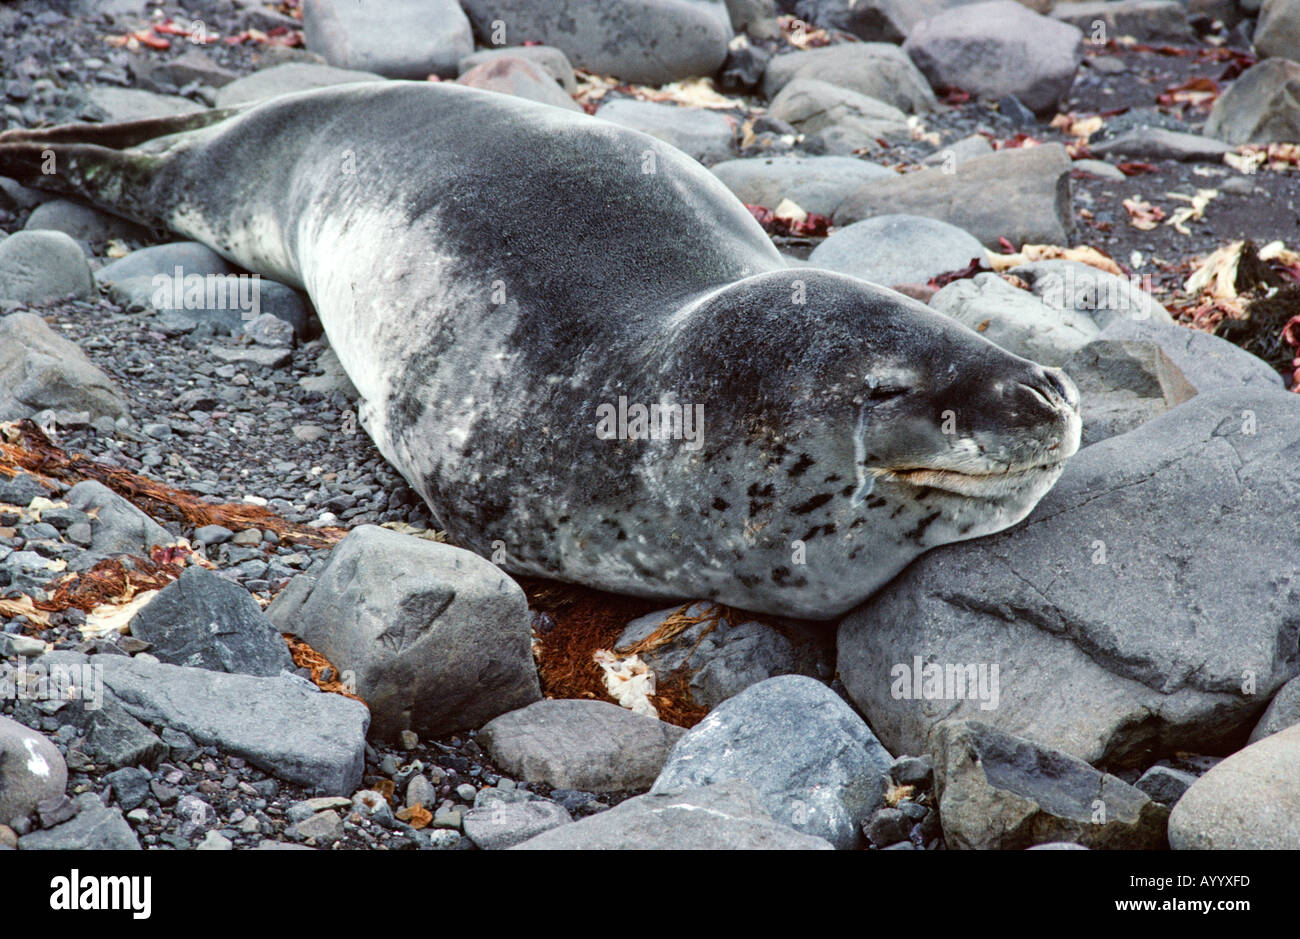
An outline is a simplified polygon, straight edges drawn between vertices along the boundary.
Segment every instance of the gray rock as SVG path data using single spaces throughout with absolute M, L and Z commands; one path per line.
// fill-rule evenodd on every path
M 1008 351 L 1048 366 L 1060 366 L 1076 351 L 1099 336 L 1102 329 L 1089 316 L 1079 314 L 1070 309 L 1053 309 L 1028 292 L 1014 287 L 995 273 L 981 273 L 972 278 L 953 281 L 934 295 L 930 302 L 932 308 L 962 323 Z
M 91 108 L 102 122 L 109 123 L 167 117 L 192 113 L 203 110 L 202 106 L 179 96 L 159 94 L 143 90 L 106 85 L 92 85 L 77 92 L 86 107 Z
M 228 851 L 233 850 L 233 843 L 227 838 L 219 832 L 215 830 L 209 830 L 205 836 L 202 842 L 195 846 L 195 850 L 204 851 Z
M 908 56 L 896 46 L 888 43 L 849 43 L 779 55 L 773 58 L 764 73 L 763 94 L 772 99 L 791 81 L 801 78 L 825 81 L 887 103 L 907 113 L 921 113 L 936 109 L 937 102 L 928 82 Z
M 1293 726 L 1251 744 L 1219 763 L 1193 784 L 1175 806 L 1169 820 L 1169 841 L 1174 850 L 1300 850 L 1300 726 Z
M 1270 58 L 1244 71 L 1215 102 L 1203 129 L 1203 134 L 1237 145 L 1249 143 L 1300 142 L 1300 63 L 1284 58 Z
M 1251 37 L 1252 45 L 1260 58 L 1296 59 L 1300 54 L 1300 5 L 1294 0 L 1265 0 L 1258 8 L 1259 18 Z
M 963 230 L 945 222 L 919 216 L 895 214 L 878 216 L 858 222 L 835 231 L 812 252 L 809 258 L 810 265 L 846 274 L 886 286 L 897 284 L 924 284 L 939 274 L 964 268 L 974 261 L 985 262 L 988 254 L 979 241 Z
M 1174 805 L 1197 779 L 1196 775 L 1165 766 L 1158 765 L 1150 768 L 1134 783 L 1135 787 L 1148 795 L 1153 801 L 1170 806 Z
M 63 795 L 67 782 L 67 770 L 65 762 L 57 747 L 43 735 L 7 717 L 0 716 L 0 818 L 6 821 L 32 813 L 40 801 Z
M 139 841 L 119 809 L 106 809 L 102 806 L 85 808 L 72 820 L 52 828 L 34 832 L 19 838 L 19 850 L 71 850 L 78 851 L 99 850 L 103 851 L 142 850 Z
M 841 850 L 858 846 L 861 826 L 883 804 L 892 758 L 868 727 L 839 696 L 818 681 L 802 676 L 780 676 L 757 684 L 719 706 L 678 741 L 650 791 L 654 794 L 668 794 L 738 778 L 756 787 L 765 808 L 775 820 L 804 833 L 825 839 Z
M 222 108 L 292 93 L 340 84 L 367 81 L 383 81 L 383 76 L 371 72 L 336 68 L 332 66 L 301 62 L 290 62 L 251 73 L 218 90 L 215 105 Z
M 215 809 L 204 799 L 196 795 L 187 793 L 178 798 L 172 811 L 180 822 L 179 833 L 182 838 L 192 840 L 201 833 L 205 833 L 217 825 L 218 819 Z
M 805 135 L 820 134 L 828 146 L 828 151 L 840 154 L 863 148 L 878 149 L 877 138 L 893 141 L 905 140 L 911 137 L 904 112 L 880 100 L 818 79 L 798 78 L 787 83 L 769 104 L 769 115 L 790 124 Z
M 1092 36 L 1099 21 L 1105 26 L 1105 39 L 1113 39 L 1119 36 L 1131 36 L 1144 41 L 1183 43 L 1196 39 L 1196 34 L 1187 21 L 1187 7 L 1176 0 L 1083 0 L 1083 2 L 1063 2 L 1052 6 L 1050 16 L 1079 28 L 1085 35 Z
M 148 90 L 164 93 L 174 92 L 178 89 L 195 82 L 210 88 L 220 88 L 233 81 L 238 77 L 236 73 L 220 66 L 198 47 L 191 47 L 175 58 L 163 60 L 142 56 L 134 57 L 131 63 L 131 70 L 140 86 Z
M 343 837 L 343 822 L 341 816 L 333 810 L 327 810 L 313 815 L 293 825 L 287 833 L 291 837 L 296 837 L 303 840 L 314 839 L 318 843 L 324 845 L 331 844 Z
M 176 539 L 138 508 L 97 481 L 89 480 L 77 484 L 66 494 L 65 499 L 70 506 L 92 515 L 92 543 L 89 555 L 98 558 L 121 554 L 131 554 L 147 556 L 149 547 L 173 544 Z
M 214 347 L 209 351 L 213 358 L 230 364 L 255 366 L 260 369 L 275 369 L 288 365 L 293 357 L 290 349 L 255 346 L 242 346 L 233 348 Z
M 1182 749 L 1211 753 L 1240 739 L 1256 721 L 1267 697 L 1295 674 L 1297 665 L 1288 608 L 1277 600 L 1279 587 L 1291 578 L 1291 451 L 1300 439 L 1300 400 L 1281 391 L 1248 388 L 1202 393 L 1133 432 L 1091 445 L 1072 458 L 1055 486 L 1024 523 L 1004 533 L 931 550 L 840 624 L 839 676 L 881 740 L 896 751 L 918 752 L 937 719 L 971 717 L 1108 767 L 1141 766 Z M 959 668 L 986 665 L 988 695 L 958 695 Z M 945 686 L 916 680 L 918 653 L 945 674 Z
M 941 722 L 934 730 L 936 793 L 947 847 L 961 849 L 1015 850 L 1055 841 L 1071 841 L 1093 848 L 1126 849 L 1164 848 L 1168 810 L 1137 789 L 1071 755 L 1011 735 L 974 720 Z
M 1271 389 L 1282 389 L 1281 378 L 1269 365 L 1250 353 L 1231 343 L 1205 332 L 1171 324 L 1122 318 L 1113 319 L 1098 337 L 1105 340 L 1132 340 L 1156 342 L 1192 386 L 1199 391 L 1248 387 Z
M 472 52 L 474 44 L 469 22 L 456 0 L 388 0 L 380 13 L 361 4 L 339 3 L 330 0 L 305 0 L 302 9 L 302 24 L 307 48 L 322 55 L 332 66 L 372 72 L 391 78 L 424 80 L 432 73 L 447 78 L 455 76 L 459 61 Z
M 646 795 L 632 798 L 608 810 L 569 825 L 560 826 L 517 845 L 514 850 L 824 850 L 833 847 L 823 839 L 803 834 L 771 820 L 753 786 L 738 780 L 732 780 L 674 795 Z
M 1083 421 L 1082 446 L 1086 446 L 1133 430 L 1194 396 L 1197 391 L 1157 344 L 1148 342 L 1097 339 L 1080 348 L 1064 362 L 1063 367 L 1079 389 Z
M 50 497 L 53 493 L 43 484 L 34 477 L 28 474 L 20 472 L 12 478 L 0 473 L 0 503 L 22 507 L 27 507 L 36 497 Z
M 1036 114 L 1052 113 L 1067 96 L 1082 58 L 1082 33 L 1074 26 L 1039 15 L 1012 0 L 991 0 L 944 11 L 913 25 L 903 48 L 935 88 L 956 87 L 980 97 L 999 98 L 1012 94 Z
M 211 744 L 232 755 L 243 757 L 263 770 L 323 794 L 347 795 L 357 789 L 362 774 L 368 713 L 362 704 L 338 695 L 322 693 L 300 679 L 286 677 L 268 678 L 223 673 L 115 656 L 104 656 L 104 681 L 135 718 L 180 729 L 203 745 Z
M 1188 162 L 1201 162 L 1222 163 L 1223 154 L 1234 151 L 1233 147 L 1218 140 L 1203 135 L 1171 131 L 1163 128 L 1144 127 L 1129 131 L 1109 140 L 1090 145 L 1091 152 L 1100 157 L 1120 155 L 1149 160 L 1176 160 Z M 1169 0 L 1174 6 L 1178 6 L 1177 0 Z
M 543 4 L 528 0 L 462 0 L 479 42 L 487 46 L 518 45 L 530 39 L 562 49 L 573 65 L 630 82 L 658 85 L 693 76 L 715 75 L 725 59 L 732 30 L 725 5 L 715 0 L 551 0 Z
M 629 99 L 617 99 L 601 106 L 595 114 L 599 118 L 650 135 L 666 142 L 698 160 L 709 161 L 723 159 L 730 154 L 735 131 L 731 122 L 720 113 L 706 109 L 683 107 L 667 104 Z
M 1095 177 L 1108 180 L 1122 182 L 1128 178 L 1120 169 L 1105 161 L 1093 159 L 1075 160 L 1073 168 L 1077 171 L 1083 172 Z
M 1036 147 L 1010 149 L 958 163 L 953 173 L 936 167 L 886 179 L 868 181 L 845 198 L 837 214 L 837 223 L 845 224 L 882 214 L 908 214 L 940 219 L 967 231 L 987 247 L 997 247 L 1002 236 L 1017 245 L 1025 243 L 1068 244 L 1073 227 L 1069 180 L 1071 160 L 1060 144 L 1048 144 Z
M 139 238 L 147 233 L 140 227 L 117 217 L 82 204 L 68 200 L 58 199 L 43 203 L 32 212 L 23 229 L 29 231 L 55 231 L 64 233 L 79 243 L 101 244 L 113 239 Z
M 471 54 L 462 59 L 458 66 L 459 74 L 463 75 L 478 66 L 495 60 L 502 57 L 527 59 L 539 66 L 551 76 L 569 96 L 577 92 L 577 85 L 573 67 L 562 50 L 554 46 L 537 46 L 513 46 L 482 49 Z
M 977 157 L 986 156 L 995 152 L 988 139 L 980 134 L 975 134 L 956 141 L 938 150 L 921 161 L 923 165 L 955 168 L 960 163 Z M 1079 161 L 1075 161 L 1076 168 Z
M 495 566 L 467 551 L 368 525 L 353 529 L 333 551 L 296 618 L 296 632 L 340 669 L 353 672 L 358 694 L 370 704 L 374 733 L 391 740 L 404 730 L 413 730 L 424 738 L 476 727 L 498 715 L 540 699 L 540 689 L 532 655 L 528 608 L 522 589 Z
M 234 533 L 222 526 L 213 524 L 199 527 L 194 532 L 195 540 L 206 545 L 215 545 L 224 543 L 230 540 Z
M 294 340 L 294 329 L 291 324 L 270 313 L 263 313 L 245 324 L 243 333 L 246 338 L 258 344 L 271 348 L 292 348 Z
M 150 795 L 150 785 L 151 775 L 149 771 L 138 767 L 127 766 L 105 775 L 103 780 L 111 786 L 114 797 L 122 811 L 129 811 L 142 805 Z
M 105 284 L 140 277 L 152 278 L 158 274 L 174 278 L 179 267 L 182 279 L 187 275 L 210 276 L 226 276 L 236 271 L 224 258 L 205 245 L 195 242 L 177 242 L 142 248 L 106 265 L 95 274 L 96 283 Z
M 1250 735 L 1249 742 L 1253 743 L 1300 723 L 1300 677 L 1286 683 L 1273 697 L 1268 707 Z
M 46 409 L 89 412 L 93 416 L 124 417 L 128 412 L 125 397 L 112 380 L 89 360 L 76 344 L 58 334 L 36 314 L 20 312 L 0 318 L 0 419 L 15 419 Z
M 162 662 L 224 672 L 263 676 L 275 676 L 295 668 L 286 644 L 254 599 L 244 588 L 200 566 L 192 566 L 185 569 L 178 579 L 164 588 L 134 616 L 130 623 L 131 634 L 151 644 L 150 652 Z
M 57 198 L 55 194 L 24 186 L 7 177 L 0 176 L 0 207 L 10 212 L 17 213 L 31 210 L 42 203 Z
M 870 179 L 896 176 L 890 169 L 857 158 L 840 156 L 777 156 L 727 160 L 710 167 L 713 173 L 743 202 L 773 209 L 784 199 L 789 199 L 807 212 L 825 215 L 834 220 L 840 204 L 846 195 Z
M 497 801 L 483 807 L 477 807 L 468 811 L 463 818 L 464 833 L 480 848 L 486 850 L 507 849 L 552 829 L 572 823 L 572 817 L 566 809 L 551 801 L 538 799 L 511 803 Z
M 865 40 L 878 40 L 891 43 L 898 43 L 904 40 L 913 26 L 922 19 L 939 11 L 945 4 L 931 0 L 798 0 L 794 5 L 794 15 L 815 26 L 849 33 Z
M 792 620 L 779 629 L 749 619 L 733 624 L 721 610 L 704 601 L 684 608 L 677 607 L 648 614 L 629 623 L 613 646 L 618 654 L 638 654 L 656 677 L 656 684 L 661 690 L 688 676 L 682 687 L 693 703 L 710 710 L 748 687 L 779 674 L 801 674 L 813 676 L 833 674 L 830 635 L 821 624 L 806 625 Z M 667 620 L 680 611 L 688 618 L 699 618 L 700 622 L 681 630 L 673 629 L 665 636 L 659 632 Z
M 66 233 L 43 230 L 25 231 L 15 233 L 0 241 L 0 300 L 28 303 L 39 303 L 66 297 L 84 298 L 89 296 L 94 288 L 91 272 L 82 249 Z
M 655 781 L 674 743 L 684 734 L 683 729 L 600 700 L 544 700 L 496 718 L 480 729 L 479 740 L 499 768 L 515 778 L 544 783 L 554 788 L 603 792 L 646 788 Z
M 84 741 L 80 746 L 85 755 L 96 763 L 118 768 L 155 765 L 169 754 L 168 744 L 128 712 L 120 700 L 110 691 L 104 688 L 100 700 L 74 700 L 59 711 L 59 718 L 62 723 L 75 727 Z M 41 656 L 40 663 L 48 668 L 56 664 L 71 665 L 85 665 L 90 660 L 76 653 L 57 652 Z
M 508 94 L 573 111 L 582 111 L 576 102 L 553 78 L 541 65 L 520 57 L 499 56 L 483 62 L 461 75 L 457 83 L 471 87 Z

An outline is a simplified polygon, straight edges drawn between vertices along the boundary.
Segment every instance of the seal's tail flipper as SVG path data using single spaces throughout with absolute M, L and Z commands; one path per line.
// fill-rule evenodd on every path
M 0 132 L 0 175 L 11 177 L 23 184 L 64 195 L 78 196 L 110 212 L 155 228 L 166 228 L 166 220 L 159 217 L 150 193 L 159 180 L 155 171 L 161 155 L 167 148 L 167 138 L 212 126 L 245 109 L 245 106 L 113 124 L 74 124 L 34 130 L 20 129 Z

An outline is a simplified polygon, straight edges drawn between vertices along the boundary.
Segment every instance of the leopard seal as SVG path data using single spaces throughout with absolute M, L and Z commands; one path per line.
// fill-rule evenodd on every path
M 227 111 L 119 125 L 69 127 L 0 134 L 0 171 L 31 184 L 75 194 L 117 214 L 201 241 L 244 268 L 306 290 L 362 402 L 361 421 L 382 453 L 417 490 L 455 541 L 508 569 L 645 597 L 706 598 L 754 611 L 816 619 L 833 618 L 864 600 L 928 547 L 996 532 L 1023 519 L 1055 482 L 1081 435 L 1077 391 L 1065 374 L 1008 353 L 960 324 L 884 287 L 828 271 L 788 267 L 744 206 L 700 164 L 660 141 L 589 116 L 480 90 L 431 83 L 387 82 L 330 87 Z M 40 174 L 41 153 L 54 151 L 59 172 Z

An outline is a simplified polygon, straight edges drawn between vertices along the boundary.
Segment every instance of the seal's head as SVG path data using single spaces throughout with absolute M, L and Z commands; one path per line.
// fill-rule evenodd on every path
M 792 269 L 750 277 L 704 298 L 691 308 L 672 344 L 683 358 L 673 368 L 713 377 L 708 386 L 686 391 L 707 404 L 706 455 L 713 482 L 739 461 L 748 465 L 747 479 L 759 478 L 737 500 L 745 515 L 727 529 L 747 534 L 740 578 L 761 578 L 782 591 L 781 603 L 788 612 L 819 617 L 832 615 L 867 597 L 925 548 L 992 533 L 1022 520 L 1059 477 L 1065 462 L 1079 447 L 1081 426 L 1078 390 L 1065 374 L 1007 352 L 958 322 L 894 291 L 850 277 L 815 269 Z M 806 564 L 791 565 L 792 545 L 806 549 Z

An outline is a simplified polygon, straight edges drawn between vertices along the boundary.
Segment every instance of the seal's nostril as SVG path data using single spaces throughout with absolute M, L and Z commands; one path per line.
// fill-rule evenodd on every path
M 1045 383 L 1070 407 L 1076 407 L 1078 403 L 1077 391 L 1072 383 L 1060 369 L 1043 369 L 1042 372 Z

